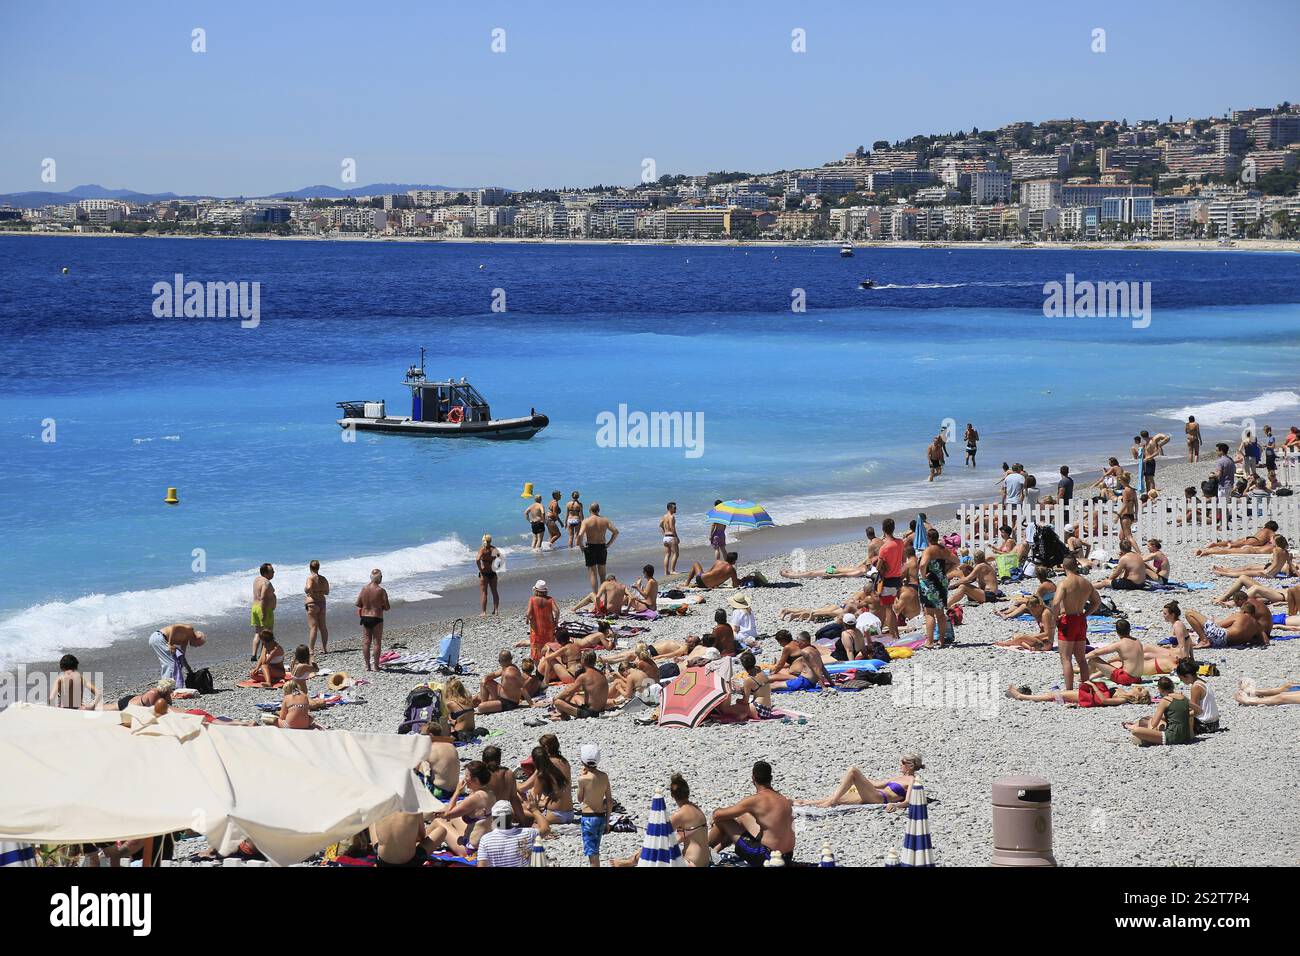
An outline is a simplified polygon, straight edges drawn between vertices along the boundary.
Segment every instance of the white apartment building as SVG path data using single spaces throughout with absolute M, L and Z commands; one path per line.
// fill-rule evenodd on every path
M 1058 177 L 1064 174 L 1068 167 L 1067 157 L 1060 152 L 1048 155 L 1022 155 L 1011 158 L 1011 178 L 1015 181 Z
M 975 172 L 971 174 L 971 199 L 974 204 L 1003 203 L 1009 202 L 1011 197 L 1012 176 L 1009 172 L 992 170 Z
M 1023 182 L 1020 187 L 1020 201 L 1022 205 L 1034 210 L 1046 209 L 1050 207 L 1058 207 L 1062 205 L 1062 185 L 1059 180 L 1051 179 L 1037 179 Z

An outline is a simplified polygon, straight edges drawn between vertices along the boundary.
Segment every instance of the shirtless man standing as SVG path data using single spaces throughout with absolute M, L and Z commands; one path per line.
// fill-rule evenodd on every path
M 309 645 L 311 652 L 315 653 L 318 635 L 321 643 L 321 652 L 326 654 L 328 642 L 328 630 L 326 622 L 326 597 L 331 589 L 328 580 L 319 573 L 320 564 L 318 560 L 312 560 L 309 565 L 309 574 L 304 588 L 305 598 L 305 607 L 309 630 Z
M 548 543 L 553 547 L 562 535 L 561 524 L 562 519 L 560 502 L 563 494 L 558 490 L 552 492 L 552 499 L 547 508 L 545 521 L 549 539 Z
M 1074 689 L 1074 665 L 1077 661 L 1081 681 L 1088 681 L 1090 673 L 1086 650 L 1087 636 L 1087 616 L 1101 606 L 1101 598 L 1095 586 L 1078 572 L 1078 561 L 1072 557 L 1067 557 L 1062 564 L 1065 574 L 1064 580 L 1058 585 L 1052 606 L 1057 622 L 1057 639 L 1063 674 L 1065 691 Z
M 155 651 L 160 663 L 160 678 L 176 679 L 177 672 L 183 674 L 183 665 L 178 667 L 178 662 L 183 662 L 189 647 L 200 647 L 205 643 L 206 635 L 189 624 L 173 624 L 159 629 L 152 633 L 149 639 L 149 646 Z M 177 681 L 177 686 L 184 686 L 182 681 Z
M 513 711 L 521 706 L 531 706 L 531 701 L 524 687 L 525 681 L 522 673 L 513 661 L 511 652 L 503 649 L 498 656 L 499 669 L 483 677 L 478 695 L 472 701 L 476 706 L 476 714 L 490 714 Z
M 590 650 L 583 654 L 582 660 L 583 670 L 569 686 L 554 700 L 553 705 L 563 719 L 576 718 L 590 718 L 598 716 L 606 707 L 609 691 L 608 680 L 598 668 L 596 654 Z M 572 699 L 581 693 L 583 703 L 575 704 Z
M 667 502 L 666 511 L 659 524 L 665 553 L 664 560 L 664 573 L 666 577 L 676 573 L 676 566 L 679 555 L 680 541 L 676 527 L 676 518 L 677 506 L 675 502 Z
M 696 586 L 701 588 L 712 589 L 729 580 L 733 587 L 740 587 L 740 581 L 737 575 L 735 565 L 739 555 L 735 552 L 730 552 L 725 555 L 725 560 L 717 560 L 706 572 L 698 562 L 693 563 L 684 585 L 686 587 Z
M 542 497 L 538 494 L 524 512 L 525 521 L 529 522 L 532 536 L 531 549 L 535 551 L 541 550 L 543 537 L 546 530 L 545 518 L 546 510 L 542 503 Z
M 265 563 L 260 566 L 258 577 L 254 579 L 250 619 L 253 632 L 251 661 L 256 662 L 260 656 L 261 648 L 258 635 L 263 629 L 274 630 L 274 613 L 277 600 L 275 590 L 271 582 L 274 575 L 274 567 L 269 563 Z
M 772 788 L 772 767 L 765 761 L 758 761 L 752 767 L 752 780 L 755 790 L 754 794 L 731 806 L 715 810 L 709 836 L 710 847 L 721 849 L 733 844 L 737 856 L 749 866 L 765 866 L 773 852 L 781 852 L 786 861 L 792 860 L 795 844 L 792 802 Z
M 373 569 L 370 576 L 370 582 L 362 588 L 355 602 L 359 615 L 359 620 L 363 629 L 362 646 L 363 662 L 367 671 L 380 669 L 379 660 L 382 650 L 383 618 L 384 612 L 391 609 L 387 591 L 381 586 L 382 572 L 378 569 Z
M 608 549 L 618 537 L 619 531 L 609 520 L 601 515 L 599 503 L 593 503 L 590 507 L 590 515 L 580 524 L 579 536 L 583 543 L 584 560 L 588 571 L 592 593 L 596 592 L 605 576 Z
M 1198 462 L 1202 440 L 1200 426 L 1196 421 L 1194 416 L 1189 416 L 1185 429 L 1189 463 Z

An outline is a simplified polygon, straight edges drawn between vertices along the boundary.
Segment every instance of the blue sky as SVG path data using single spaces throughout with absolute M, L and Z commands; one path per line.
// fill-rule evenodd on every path
M 318 183 L 339 185 L 342 158 L 357 159 L 357 184 L 386 181 L 525 187 L 637 182 L 644 157 L 654 158 L 659 174 L 727 169 L 758 171 L 819 164 L 873 140 L 1066 116 L 1140 118 L 1200 115 L 1300 98 L 1300 4 L 1294 0 L 1090 2 L 768 2 L 465 2 L 102 2 L 24 3 L 4 0 L 0 15 L 0 190 L 66 189 L 87 182 L 140 190 L 252 195 Z M 57 184 L 41 183 L 41 160 L 57 160 Z M 207 53 L 191 52 L 191 30 L 206 30 Z M 806 30 L 807 53 L 791 52 L 791 30 Z M 1091 52 L 1092 29 L 1106 29 L 1106 53 Z M 506 53 L 491 52 L 491 30 L 505 29 Z

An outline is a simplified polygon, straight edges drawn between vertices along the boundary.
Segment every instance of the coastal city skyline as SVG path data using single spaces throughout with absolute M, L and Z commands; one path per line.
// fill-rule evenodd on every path
M 41 9 L 7 12 L 0 42 L 0 70 L 42 93 L 29 101 L 14 97 L 0 123 L 8 148 L 0 161 L 0 193 L 45 189 L 42 160 L 57 159 L 61 188 L 87 183 L 185 195 L 255 196 L 317 183 L 337 185 L 340 159 L 356 159 L 359 183 L 396 182 L 531 189 L 634 184 L 648 156 L 664 171 L 687 173 L 719 169 L 769 170 L 802 168 L 861 142 L 1055 117 L 1218 116 L 1269 100 L 1288 83 L 1286 39 L 1300 26 L 1300 14 L 1284 3 L 1259 4 L 1249 17 L 1218 17 L 1207 3 L 1180 4 L 1177 18 L 1106 3 L 1081 13 L 1043 9 L 1028 18 L 996 3 L 991 10 L 998 45 L 1014 57 L 975 56 L 982 35 L 957 17 L 936 17 L 920 32 L 904 10 L 861 11 L 846 4 L 812 12 L 766 3 L 746 8 L 745 15 L 668 5 L 656 19 L 574 5 L 566 17 L 501 7 L 472 12 L 405 5 L 362 14 L 335 3 L 342 16 L 303 17 L 296 8 L 248 11 L 242 4 L 176 10 L 150 3 L 114 11 L 73 3 L 77 16 L 57 23 Z M 150 51 L 128 70 L 97 77 L 92 63 L 72 65 L 48 47 L 56 29 L 61 44 Z M 329 54 L 343 24 L 378 38 L 374 54 L 351 63 Z M 745 50 L 746 62 L 765 69 L 737 69 L 724 50 Z M 936 63 L 958 64 L 954 82 L 936 80 Z M 634 47 L 654 57 L 625 56 Z

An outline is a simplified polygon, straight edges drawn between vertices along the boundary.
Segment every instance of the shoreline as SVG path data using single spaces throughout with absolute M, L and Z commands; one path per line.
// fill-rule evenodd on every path
M 1226 247 L 1212 239 L 1125 241 L 1067 241 L 1051 242 L 1027 240 L 963 241 L 939 240 L 805 240 L 783 239 L 761 240 L 720 239 L 716 240 L 555 237 L 469 237 L 441 238 L 414 236 L 308 235 L 285 236 L 256 234 L 220 235 L 102 232 L 61 232 L 0 229 L 0 237 L 9 236 L 142 239 L 231 240 L 439 244 L 580 245 L 711 248 L 838 248 L 847 244 L 856 250 L 895 249 L 968 249 L 1040 251 L 1044 250 L 1073 251 L 1300 253 L 1300 240 L 1268 239 L 1235 239 Z

